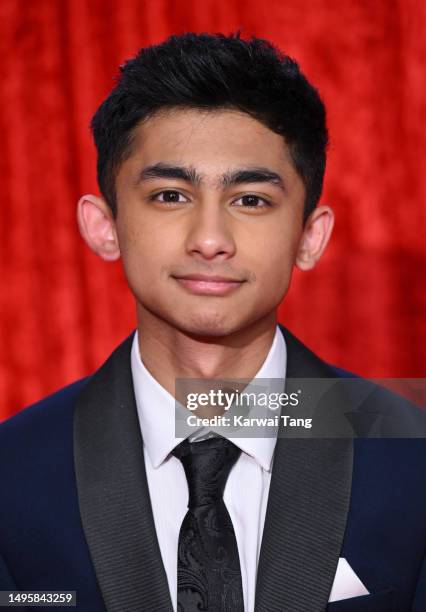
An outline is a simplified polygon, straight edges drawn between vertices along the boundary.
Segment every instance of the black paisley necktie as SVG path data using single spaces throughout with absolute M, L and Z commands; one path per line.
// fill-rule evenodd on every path
M 215 437 L 203 441 L 191 443 L 186 439 L 171 452 L 182 462 L 187 478 L 189 490 L 188 512 L 185 516 L 180 530 L 178 548 L 178 612 L 244 612 L 241 573 L 236 539 L 231 519 L 223 500 L 223 493 L 229 473 L 241 452 L 233 443 L 221 437 Z

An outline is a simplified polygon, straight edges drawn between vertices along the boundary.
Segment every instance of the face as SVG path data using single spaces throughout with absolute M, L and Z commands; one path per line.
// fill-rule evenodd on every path
M 154 115 L 136 128 L 130 155 L 121 166 L 116 180 L 117 218 L 112 224 L 130 288 L 136 298 L 139 323 L 151 317 L 185 333 L 206 337 L 226 336 L 262 321 L 275 322 L 276 308 L 287 292 L 296 258 L 300 256 L 302 237 L 310 239 L 302 224 L 305 190 L 303 183 L 295 169 L 283 138 L 246 114 L 232 110 L 210 111 L 176 109 Z M 91 221 L 87 232 L 102 234 L 100 222 Z

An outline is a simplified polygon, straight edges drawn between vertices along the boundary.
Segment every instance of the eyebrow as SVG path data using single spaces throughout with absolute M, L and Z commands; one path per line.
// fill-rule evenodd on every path
M 201 181 L 201 177 L 197 173 L 194 168 L 164 164 L 160 162 L 142 169 L 137 179 L 137 183 L 147 180 L 157 178 L 165 178 L 183 180 L 192 184 L 199 184 Z
M 225 172 L 219 179 L 219 185 L 224 188 L 245 183 L 268 183 L 278 186 L 281 190 L 286 191 L 284 182 L 281 176 L 275 172 L 263 167 L 248 167 Z M 198 173 L 195 168 L 176 165 L 171 165 L 160 162 L 156 164 L 148 166 L 142 169 L 137 178 L 136 183 L 152 179 L 159 178 L 183 180 L 193 185 L 198 186 L 203 182 L 203 176 Z

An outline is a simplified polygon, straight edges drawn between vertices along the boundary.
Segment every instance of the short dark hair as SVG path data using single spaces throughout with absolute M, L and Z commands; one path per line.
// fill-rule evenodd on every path
M 269 42 L 261 38 L 242 39 L 238 33 L 230 35 L 186 33 L 172 36 L 162 43 L 141 49 L 136 56 L 121 66 L 117 84 L 95 113 L 91 125 L 98 154 L 97 172 L 100 189 L 115 217 L 117 210 L 115 180 L 120 166 L 130 153 L 133 130 L 143 120 L 161 109 L 176 107 L 202 109 L 236 109 L 247 113 L 284 138 L 296 169 L 304 183 L 306 193 L 304 213 L 305 219 L 316 206 L 321 195 L 326 159 L 327 135 L 325 108 L 317 91 L 307 80 L 294 60 L 283 54 Z

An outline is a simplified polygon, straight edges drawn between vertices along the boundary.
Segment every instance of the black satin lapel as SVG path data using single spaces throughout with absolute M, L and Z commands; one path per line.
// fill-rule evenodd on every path
M 134 396 L 130 365 L 131 336 L 118 348 L 87 385 L 77 402 L 74 420 L 74 450 L 76 475 L 80 509 L 83 527 L 98 581 L 108 612 L 172 611 L 169 589 L 157 539 L 146 477 L 141 437 Z
M 292 439 L 278 438 L 276 447 L 267 509 L 258 569 L 255 612 L 323 612 L 326 608 L 340 553 L 345 529 L 351 489 L 353 446 L 351 439 Z M 330 369 L 284 329 L 287 348 L 287 378 L 307 378 L 334 377 Z

